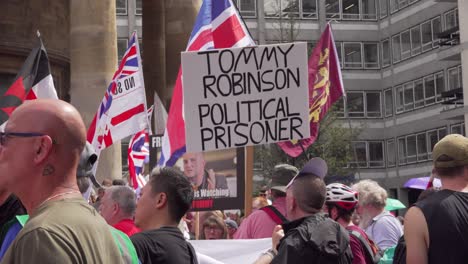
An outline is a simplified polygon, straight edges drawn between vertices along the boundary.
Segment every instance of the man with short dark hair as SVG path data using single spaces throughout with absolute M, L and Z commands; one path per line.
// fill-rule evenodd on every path
M 325 201 L 326 195 L 326 188 L 322 178 L 327 174 L 327 164 L 320 158 L 313 158 L 308 162 L 297 176 L 295 176 L 287 186 L 286 199 L 286 205 L 288 217 L 293 221 L 276 227 L 272 239 L 273 248 L 268 251 L 256 262 L 257 264 L 276 263 L 292 263 L 296 264 L 307 263 L 332 263 L 336 264 L 351 263 L 353 258 L 349 245 L 349 237 L 346 231 L 337 223 L 324 215 L 321 211 Z
M 144 231 L 131 236 L 131 239 L 137 251 L 140 260 L 143 264 L 150 263 L 197 263 L 196 255 L 191 245 L 185 241 L 183 234 L 177 227 L 181 219 L 189 209 L 193 199 L 194 193 L 190 183 L 184 175 L 177 169 L 167 167 L 153 170 L 149 181 L 142 190 L 140 199 L 138 201 L 135 216 L 135 224 Z
M 273 170 L 270 191 L 273 202 L 271 206 L 264 207 L 251 213 L 242 223 L 237 231 L 234 235 L 234 239 L 254 239 L 271 237 L 271 235 L 276 225 L 282 224 L 288 218 L 286 214 L 286 186 L 298 172 L 297 168 L 291 165 L 285 164 L 278 164 Z
M 468 176 L 468 138 L 461 135 L 452 134 L 445 137 L 436 144 L 432 152 L 434 172 L 440 179 L 442 184 L 442 190 L 432 194 L 409 209 L 405 217 L 404 234 L 407 250 L 406 263 L 430 263 L 465 263 L 468 259 Z
M 136 196 L 134 191 L 130 187 L 126 186 L 112 186 L 107 189 L 103 198 L 101 202 L 99 210 L 101 214 L 108 224 L 130 236 L 134 235 L 140 231 L 135 225 L 133 219 L 136 207 Z

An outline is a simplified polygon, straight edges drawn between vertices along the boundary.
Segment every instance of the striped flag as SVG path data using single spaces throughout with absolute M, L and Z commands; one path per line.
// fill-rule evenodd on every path
M 138 132 L 149 127 L 149 123 L 147 115 L 146 97 L 137 35 L 134 31 L 129 41 L 128 47 L 112 80 L 108 87 L 91 124 L 88 130 L 87 139 L 94 147 L 98 156 L 102 150 L 111 145 L 115 142 Z
M 0 97 L 0 124 L 4 124 L 8 119 L 14 109 L 20 105 L 25 100 L 31 100 L 39 98 L 51 98 L 58 99 L 54 85 L 50 69 L 48 57 L 47 53 L 40 37 L 38 37 L 37 44 L 30 53 L 17 75 L 13 83 Z
M 309 106 L 310 138 L 299 140 L 279 142 L 278 144 L 284 152 L 293 157 L 297 157 L 309 147 L 315 141 L 318 136 L 319 130 L 319 123 L 325 116 L 327 112 L 334 102 L 341 98 L 344 94 L 344 88 L 342 80 L 341 71 L 338 56 L 331 29 L 330 24 L 328 24 L 321 36 L 320 40 L 314 48 L 311 56 L 308 62 L 309 86 Z
M 217 48 L 222 48 L 254 46 L 255 43 L 250 36 L 236 8 L 231 0 L 204 0 L 198 15 L 187 46 L 187 51 L 199 51 Z M 182 75 L 180 68 L 174 89 L 171 105 L 169 111 L 167 125 L 162 141 L 162 152 L 158 165 L 163 166 L 173 166 L 177 160 L 185 151 L 185 124 L 183 114 L 183 108 Z
M 133 136 L 129 144 L 128 151 L 128 168 L 129 172 L 130 180 L 134 189 L 142 188 L 146 183 L 142 174 L 144 164 L 148 163 L 149 155 L 149 137 L 146 128 Z

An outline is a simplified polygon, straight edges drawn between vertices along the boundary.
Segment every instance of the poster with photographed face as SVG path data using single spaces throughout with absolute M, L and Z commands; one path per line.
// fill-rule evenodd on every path
M 244 148 L 239 148 L 235 149 L 228 149 L 213 151 L 191 153 L 187 152 L 178 160 L 174 166 L 180 169 L 191 183 L 194 191 L 194 198 L 191 211 L 203 211 L 220 210 L 244 208 L 244 192 L 245 188 L 244 184 L 245 180 L 244 173 Z M 156 152 L 152 145 L 150 152 L 154 156 Z
M 209 210 L 219 210 L 240 208 L 244 207 L 243 199 L 244 197 L 244 167 L 243 148 L 231 149 L 215 151 L 191 153 L 185 153 L 177 163 L 191 183 L 194 190 L 194 201 L 192 205 L 192 210 L 196 211 Z

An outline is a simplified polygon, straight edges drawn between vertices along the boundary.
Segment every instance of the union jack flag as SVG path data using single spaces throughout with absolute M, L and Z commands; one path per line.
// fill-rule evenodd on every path
M 254 46 L 255 44 L 242 20 L 235 6 L 231 0 L 204 0 L 198 15 L 187 46 L 187 51 L 199 51 L 217 48 L 226 48 L 235 47 Z M 185 124 L 183 114 L 182 73 L 180 68 L 174 89 L 171 105 L 169 111 L 167 124 L 163 139 L 161 157 L 158 164 L 161 166 L 173 166 L 177 160 L 185 151 Z
M 129 174 L 132 185 L 134 189 L 142 188 L 146 183 L 142 175 L 141 174 L 143 170 L 143 165 L 148 162 L 149 154 L 149 138 L 148 133 L 146 129 L 144 129 L 133 136 L 133 137 L 129 144 L 128 151 L 128 164 Z
M 146 113 L 147 109 L 146 104 L 146 98 L 141 63 L 141 59 L 139 55 L 138 39 L 135 31 L 129 41 L 128 47 L 111 81 L 99 106 L 96 114 L 88 130 L 87 139 L 93 146 L 99 157 L 100 151 L 113 144 L 113 142 L 117 141 L 134 134 L 144 129 L 149 129 L 149 122 Z

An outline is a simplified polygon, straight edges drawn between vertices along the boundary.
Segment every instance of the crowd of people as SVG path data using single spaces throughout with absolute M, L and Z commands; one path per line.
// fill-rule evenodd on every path
M 311 159 L 300 169 L 288 164 L 281 164 L 274 167 L 268 190 L 263 190 L 252 202 L 253 212 L 244 218 L 238 210 L 200 212 L 196 215 L 189 212 L 194 196 L 194 184 L 200 188 L 209 186 L 227 188 L 225 178 L 204 169 L 203 156 L 187 154 L 184 159 L 185 174 L 175 168 L 157 168 L 152 171 L 148 182 L 138 194 L 122 180 L 105 180 L 99 185 L 92 174 L 92 166 L 97 157 L 86 142 L 86 130 L 80 115 L 70 104 L 57 100 L 34 100 L 23 104 L 14 111 L 0 138 L 0 263 L 84 263 L 204 263 L 205 259 L 189 242 L 193 239 L 211 240 L 228 239 L 252 239 L 271 238 L 271 248 L 259 255 L 256 263 L 378 263 L 388 256 L 393 256 L 393 263 L 463 263 L 468 257 L 465 249 L 468 245 L 468 139 L 460 135 L 448 135 L 435 145 L 433 152 L 433 174 L 441 179 L 443 190 L 426 190 L 404 216 L 404 227 L 397 217 L 385 209 L 388 193 L 374 180 L 362 180 L 350 186 L 339 183 L 324 184 L 328 169 L 326 161 L 318 157 Z M 88 199 L 91 183 L 97 188 L 97 197 Z

